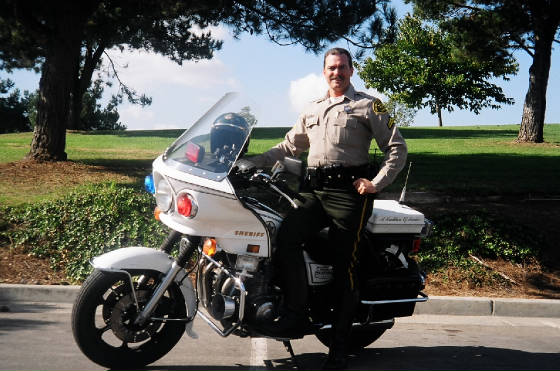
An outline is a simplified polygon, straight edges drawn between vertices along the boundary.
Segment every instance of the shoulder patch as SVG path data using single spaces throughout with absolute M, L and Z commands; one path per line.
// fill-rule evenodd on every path
M 377 114 L 383 114 L 387 113 L 387 110 L 381 100 L 377 99 L 373 101 L 372 106 L 373 111 Z

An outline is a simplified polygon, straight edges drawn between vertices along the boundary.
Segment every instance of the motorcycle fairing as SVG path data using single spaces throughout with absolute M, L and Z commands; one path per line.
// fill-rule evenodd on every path
M 153 164 L 155 185 L 165 177 L 173 189 L 173 195 L 174 201 L 179 193 L 184 191 L 189 193 L 196 201 L 198 208 L 196 215 L 191 218 L 186 218 L 179 214 L 173 205 L 170 210 L 159 215 L 160 220 L 169 227 L 183 234 L 201 236 L 210 236 L 215 238 L 220 248 L 229 253 L 238 254 L 248 254 L 263 257 L 270 256 L 270 241 L 267 229 L 254 213 L 247 209 L 235 195 L 230 181 L 226 178 L 219 182 L 185 173 L 167 165 L 160 157 Z M 259 245 L 259 250 L 256 254 L 247 251 L 249 245 Z

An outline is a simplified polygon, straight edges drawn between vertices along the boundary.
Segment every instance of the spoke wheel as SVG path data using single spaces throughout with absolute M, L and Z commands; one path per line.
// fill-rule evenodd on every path
M 76 299 L 72 313 L 72 328 L 74 337 L 79 347 L 86 356 L 96 363 L 109 368 L 135 368 L 144 366 L 162 357 L 174 347 L 184 333 L 185 322 L 171 321 L 167 322 L 147 320 L 142 326 L 134 323 L 138 313 L 137 302 L 141 311 L 159 282 L 159 272 L 151 272 L 131 273 L 136 295 L 132 291 L 129 278 L 126 274 L 104 272 L 95 270 L 85 281 Z M 168 289 L 152 315 L 155 318 L 186 318 L 185 302 L 178 287 L 173 283 Z

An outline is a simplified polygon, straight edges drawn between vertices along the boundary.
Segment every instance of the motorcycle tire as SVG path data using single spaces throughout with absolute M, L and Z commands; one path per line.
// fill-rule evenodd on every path
M 130 272 L 136 291 L 136 300 L 132 293 L 130 279 L 126 274 L 94 270 L 82 285 L 73 307 L 71 321 L 74 338 L 81 351 L 92 361 L 102 366 L 114 369 L 129 369 L 142 367 L 159 359 L 169 352 L 181 338 L 185 330 L 186 322 L 176 321 L 148 321 L 142 326 L 135 325 L 136 303 L 142 308 L 159 282 L 160 272 Z M 182 293 L 176 284 L 171 284 L 153 313 L 153 317 L 174 318 L 186 318 L 186 308 Z
M 347 348 L 351 351 L 358 351 L 366 347 L 374 342 L 381 337 L 388 328 L 371 328 L 366 331 L 353 331 L 351 335 L 350 341 Z M 329 347 L 331 342 L 331 337 L 330 330 L 322 331 L 315 334 L 318 340 L 325 346 Z

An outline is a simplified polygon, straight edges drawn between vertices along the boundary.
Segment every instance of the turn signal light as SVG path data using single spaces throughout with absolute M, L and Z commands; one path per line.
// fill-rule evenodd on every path
M 158 209 L 160 208 L 156 206 L 154 210 L 154 216 L 157 221 L 160 221 L 160 215 L 162 211 L 160 210 L 162 209 Z
M 203 253 L 209 256 L 211 256 L 215 255 L 216 251 L 216 247 L 217 245 L 216 240 L 212 238 L 207 238 L 209 239 L 206 239 L 203 245 Z

